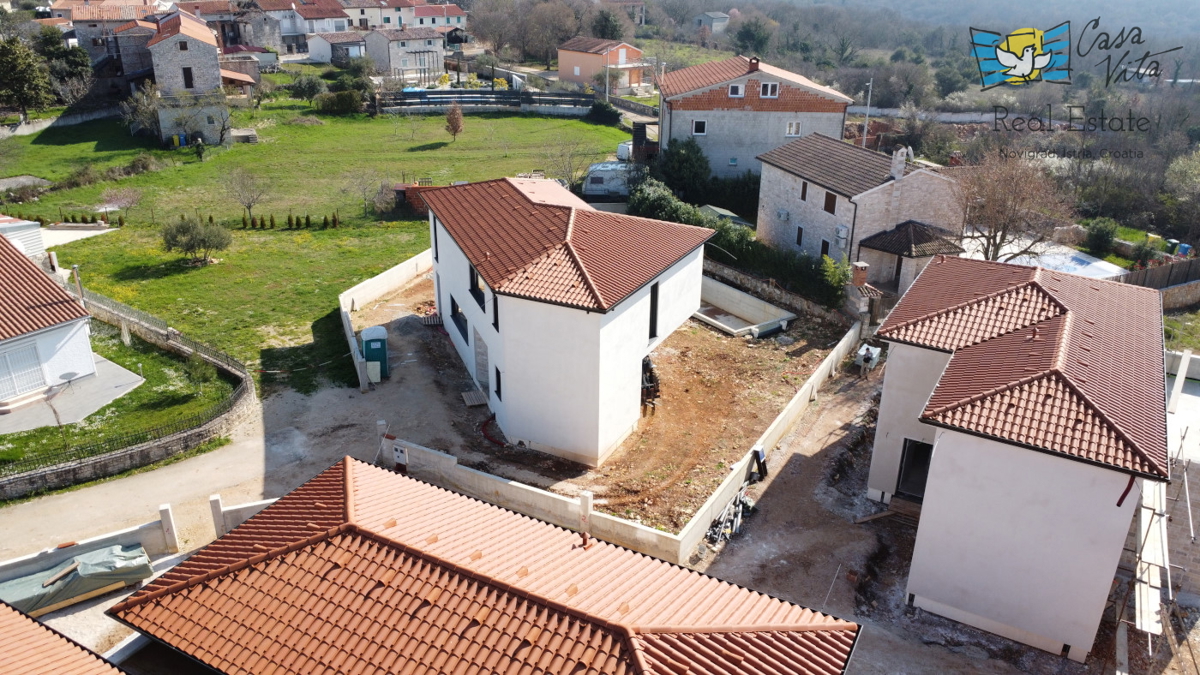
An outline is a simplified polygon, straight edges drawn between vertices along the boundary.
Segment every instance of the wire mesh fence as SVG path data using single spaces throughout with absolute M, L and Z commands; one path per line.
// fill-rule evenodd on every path
M 0 460 L 0 478 L 39 470 L 101 456 L 198 428 L 211 422 L 233 409 L 246 395 L 253 395 L 253 384 L 248 368 L 231 356 L 170 329 L 164 320 L 97 293 L 84 289 L 84 302 L 99 316 L 107 314 L 120 320 L 150 328 L 169 336 L 167 342 L 200 354 L 240 375 L 240 382 L 230 394 L 204 411 L 161 425 L 134 432 L 124 433 L 81 445 L 69 445 L 57 451 L 41 452 L 33 456 L 17 458 L 9 461 Z M 58 280 L 73 297 L 78 297 L 78 292 L 74 285 Z M 98 307 L 104 312 L 95 312 Z

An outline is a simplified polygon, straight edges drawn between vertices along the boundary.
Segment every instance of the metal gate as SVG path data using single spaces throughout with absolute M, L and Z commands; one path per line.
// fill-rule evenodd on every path
M 45 387 L 45 377 L 40 363 L 35 344 L 24 347 L 0 354 L 0 400 L 6 400 Z

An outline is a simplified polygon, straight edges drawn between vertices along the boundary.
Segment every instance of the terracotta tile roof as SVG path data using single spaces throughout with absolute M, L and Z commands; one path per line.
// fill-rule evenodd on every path
M 203 20 L 185 11 L 176 11 L 173 15 L 160 22 L 155 36 L 148 41 L 147 47 L 153 46 L 166 40 L 181 34 L 208 44 L 214 47 L 218 46 L 216 36 Z
M 328 2 L 310 3 L 303 4 L 297 3 L 294 10 L 303 18 L 313 20 L 327 18 L 344 18 L 348 16 L 341 5 L 334 0 Z
M 136 28 L 147 29 L 153 31 L 157 31 L 157 25 L 151 22 L 138 20 L 125 23 L 114 29 L 113 33 L 122 33 Z
M 235 10 L 233 3 L 226 0 L 207 0 L 199 2 L 190 2 L 176 3 L 175 8 L 183 10 L 197 16 L 217 14 L 226 14 L 233 13 Z
M 125 22 L 144 18 L 157 12 L 156 8 L 152 6 L 134 5 L 117 5 L 87 6 L 77 5 L 71 9 L 71 18 L 73 23 L 91 21 L 120 21 Z
M 861 194 L 891 180 L 891 156 L 864 148 L 818 133 L 813 133 L 774 149 L 756 158 L 762 161 L 848 198 Z M 910 166 L 906 166 L 906 174 L 917 170 Z
M 599 54 L 604 54 L 622 45 L 633 47 L 621 41 L 579 36 L 571 39 L 565 42 L 558 47 L 559 50 Z
M 51 18 L 35 19 L 34 21 L 42 25 L 53 26 L 71 25 L 71 20 L 63 17 L 55 17 Z
M 592 310 L 607 311 L 701 245 L 715 233 L 704 228 L 596 211 L 553 181 L 507 178 L 461 186 L 454 186 L 422 192 L 422 196 L 491 289 L 498 293 Z
M 386 6 L 383 0 L 339 0 L 342 6 L 349 9 L 370 8 L 380 8 Z
M 701 64 L 666 73 L 659 80 L 659 87 L 664 98 L 672 98 L 697 90 L 704 89 L 737 79 L 752 72 L 750 59 L 740 55 L 728 59 Z M 801 75 L 760 62 L 758 66 L 758 71 L 810 90 L 841 102 L 850 103 L 854 100 L 832 88 L 821 85 Z
M 431 27 L 414 27 L 416 28 L 396 29 L 376 29 L 371 32 L 380 33 L 390 41 L 400 41 L 430 39 L 442 39 L 443 35 Z
M 292 11 L 293 4 L 300 4 L 290 0 L 252 0 L 262 11 Z
M 253 77 L 247 74 L 236 71 L 225 69 L 219 69 L 220 77 L 224 80 L 228 80 L 236 82 L 240 82 L 246 84 L 255 84 L 255 81 Z
M 317 33 L 316 35 L 331 44 L 360 43 L 364 42 L 365 33 L 356 31 L 343 31 L 345 32 Z
M 111 665 L 99 656 L 47 626 L 38 622 L 0 600 L 0 671 L 7 675 L 120 675 L 123 671 Z
M 910 258 L 928 257 L 939 254 L 958 255 L 965 250 L 951 239 L 956 235 L 947 230 L 909 219 L 889 230 L 877 233 L 861 240 L 860 246 Z
M 9 339 L 68 322 L 89 317 L 88 313 L 65 291 L 53 281 L 32 261 L 20 252 L 6 237 L 0 236 L 0 341 Z
M 466 16 L 466 14 L 458 5 L 449 4 L 447 5 L 434 5 L 416 6 L 414 10 L 414 16 L 418 17 L 441 16 Z
M 858 633 L 858 626 L 603 542 L 584 550 L 576 533 L 347 458 L 251 519 L 108 612 L 132 627 L 224 673 L 599 673 L 612 674 L 843 673 Z
M 1156 290 L 1030 267 L 941 256 L 929 264 L 877 332 L 879 338 L 954 353 L 922 415 L 923 421 L 1159 480 L 1168 478 L 1161 303 Z

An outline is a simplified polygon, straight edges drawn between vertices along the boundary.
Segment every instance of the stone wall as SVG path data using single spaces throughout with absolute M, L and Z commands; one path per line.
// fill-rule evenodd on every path
M 1200 304 L 1200 280 L 1168 287 L 1160 289 L 1163 310 L 1178 310 Z
M 781 306 L 837 322 L 841 325 L 849 325 L 847 318 L 835 310 L 828 309 L 815 302 L 781 288 L 771 280 L 761 279 L 708 259 L 703 262 L 705 273 Z
M 199 95 L 222 91 L 217 46 L 180 34 L 149 47 L 152 57 L 157 86 L 164 96 L 178 96 L 188 94 Z M 192 68 L 192 88 L 185 87 L 184 68 Z M 180 50 L 179 43 L 187 43 L 187 50 Z

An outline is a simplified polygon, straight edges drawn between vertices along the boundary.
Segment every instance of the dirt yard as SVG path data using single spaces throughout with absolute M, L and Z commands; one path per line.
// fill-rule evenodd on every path
M 418 316 L 432 312 L 432 281 L 425 278 L 354 314 L 355 330 L 372 325 L 388 325 L 392 377 L 379 388 L 408 387 L 418 377 L 441 403 L 443 428 L 435 431 L 424 419 L 406 415 L 395 433 L 401 438 L 456 455 L 463 465 L 568 495 L 589 489 L 596 497 L 596 508 L 654 527 L 677 532 L 726 476 L 732 463 L 741 459 L 844 333 L 844 327 L 818 319 L 796 320 L 785 334 L 759 341 L 730 337 L 692 319 L 665 340 L 651 355 L 661 381 L 661 398 L 639 427 L 601 467 L 593 469 L 537 452 L 494 445 L 480 431 L 489 415 L 485 406 L 466 408 L 460 394 L 475 388 L 443 328 L 423 327 Z M 495 439 L 503 436 L 493 422 L 488 431 Z M 437 405 L 426 401 L 423 408 Z

